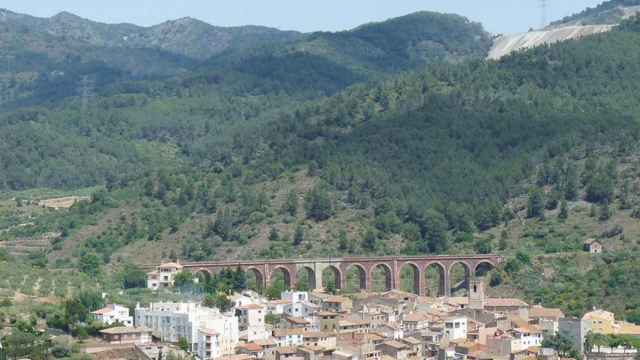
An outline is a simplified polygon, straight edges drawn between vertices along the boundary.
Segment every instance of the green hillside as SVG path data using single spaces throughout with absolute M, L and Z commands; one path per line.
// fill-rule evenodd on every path
M 44 106 L 24 106 L 0 113 L 0 188 L 8 192 L 0 205 L 3 241 L 38 241 L 39 250 L 18 259 L 59 269 L 73 268 L 94 276 L 128 263 L 148 264 L 169 258 L 196 260 L 231 258 L 392 254 L 498 252 L 507 256 L 507 264 L 488 279 L 497 288 L 576 313 L 613 298 L 610 307 L 622 316 L 636 319 L 640 304 L 628 300 L 640 290 L 633 274 L 640 235 L 638 187 L 640 127 L 636 94 L 640 91 L 640 21 L 634 17 L 612 32 L 511 55 L 498 62 L 481 60 L 489 42 L 479 26 L 457 16 L 420 13 L 335 34 L 317 33 L 280 46 L 223 52 L 182 75 L 149 79 L 113 78 L 84 107 L 77 97 L 56 98 Z M 28 189 L 49 188 L 68 190 L 97 186 L 90 201 L 82 201 L 67 210 L 43 209 Z M 588 236 L 606 240 L 609 255 L 585 259 L 580 246 Z M 573 290 L 584 294 L 580 302 L 566 302 Z M 587 289 L 595 277 L 602 279 L 596 292 Z

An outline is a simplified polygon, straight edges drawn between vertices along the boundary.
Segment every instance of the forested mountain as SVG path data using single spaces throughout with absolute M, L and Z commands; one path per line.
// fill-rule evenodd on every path
M 282 31 L 271 28 L 256 26 L 232 27 L 217 27 L 192 18 L 184 18 L 148 27 L 142 27 L 130 24 L 108 24 L 91 21 L 67 12 L 63 12 L 49 18 L 38 18 L 23 14 L 17 14 L 5 9 L 0 9 L 0 18 L 5 35 L 10 37 L 30 34 L 35 37 L 54 39 L 58 41 L 68 41 L 69 45 L 77 47 L 87 46 L 101 48 L 154 49 L 196 60 L 204 60 L 229 49 L 252 48 L 295 40 L 301 38 L 302 34 L 292 31 Z M 31 44 L 18 38 L 22 46 Z
M 176 53 L 168 55 L 166 48 L 173 46 L 155 39 L 157 48 L 125 44 L 123 39 L 136 31 L 152 31 L 130 25 L 110 25 L 94 23 L 68 14 L 62 14 L 50 19 L 39 19 L 5 12 L 2 35 L 9 39 L 2 48 L 19 64 L 15 74 L 6 73 L 2 94 L 5 98 L 2 137 L 0 161 L 8 170 L 1 175 L 0 188 L 9 189 L 44 187 L 64 188 L 102 184 L 109 179 L 129 177 L 154 166 L 143 166 L 150 156 L 167 147 L 177 147 L 176 158 L 199 163 L 203 156 L 214 158 L 225 151 L 211 146 L 230 137 L 229 128 L 251 127 L 268 119 L 279 109 L 291 107 L 292 103 L 334 93 L 357 82 L 373 80 L 399 71 L 420 68 L 430 62 L 453 61 L 484 56 L 489 38 L 479 25 L 457 16 L 431 13 L 419 13 L 338 33 L 319 33 L 301 36 L 292 42 L 289 35 L 280 35 L 281 47 L 262 41 L 260 46 L 252 47 L 242 40 L 203 63 Z M 201 37 L 196 30 L 209 25 L 185 19 L 176 25 L 185 35 Z M 132 67 L 139 67 L 146 72 L 158 71 L 157 76 L 135 80 Z M 176 76 L 160 75 L 168 68 L 182 73 Z M 175 44 L 191 44 L 185 38 Z M 175 29 L 169 33 L 181 33 Z
M 389 254 L 499 252 L 509 256 L 508 264 L 491 282 L 529 291 L 526 295 L 554 303 L 570 290 L 519 276 L 546 266 L 545 257 L 580 252 L 584 235 L 607 239 L 611 251 L 637 253 L 640 211 L 638 193 L 640 122 L 636 95 L 640 90 L 640 20 L 633 17 L 611 32 L 513 54 L 496 61 L 485 61 L 490 39 L 480 26 L 455 15 L 419 13 L 342 32 L 305 34 L 268 47 L 231 47 L 206 60 L 173 54 L 187 69 L 182 74 L 135 78 L 99 62 L 101 88 L 83 99 L 75 95 L 73 77 L 66 82 L 67 96 L 42 96 L 58 82 L 38 78 L 23 88 L 24 102 L 14 101 L 0 112 L 0 189 L 5 190 L 1 237 L 8 240 L 45 239 L 44 252 L 30 257 L 34 263 L 62 267 L 75 266 L 88 273 L 127 262 L 145 263 L 171 257 L 192 260 L 237 257 L 337 256 L 341 254 Z M 90 186 L 91 200 L 61 211 L 46 210 L 36 205 L 43 187 L 71 192 Z M 614 274 L 593 272 L 574 286 L 583 286 L 593 275 L 606 279 L 607 296 L 637 290 L 637 285 Z M 640 304 L 619 303 L 621 313 L 639 312 Z M 632 260 L 621 255 L 618 272 L 633 267 Z M 102 44 L 115 40 L 95 29 Z M 571 308 L 575 313 L 591 305 L 586 301 Z M 540 264 L 521 253 L 540 255 Z M 604 301 L 592 293 L 589 301 Z M 170 50 L 152 49 L 165 55 Z
M 0 10 L 0 56 L 6 66 L 2 75 L 5 107 L 15 108 L 55 101 L 78 94 L 82 79 L 88 79 L 99 94 L 110 91 L 111 86 L 132 80 L 205 81 L 224 83 L 224 87 L 240 86 L 248 90 L 257 86 L 269 92 L 284 91 L 308 97 L 334 93 L 353 83 L 377 78 L 385 74 L 418 68 L 430 62 L 460 60 L 485 54 L 491 41 L 480 25 L 458 16 L 424 12 L 365 26 L 346 32 L 304 34 L 255 26 L 228 28 L 216 27 L 194 19 L 185 18 L 145 28 L 129 24 L 101 24 L 65 12 L 49 18 L 38 18 Z

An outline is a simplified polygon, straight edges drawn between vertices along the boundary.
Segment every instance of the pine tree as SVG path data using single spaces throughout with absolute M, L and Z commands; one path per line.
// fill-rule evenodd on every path
M 323 221 L 329 219 L 333 214 L 333 207 L 331 199 L 327 190 L 323 186 L 319 185 L 309 192 L 305 198 L 305 209 L 307 213 L 307 217 L 316 221 Z
M 567 171 L 564 196 L 566 200 L 572 201 L 577 199 L 578 195 L 578 179 L 577 172 L 574 165 L 568 165 Z
M 527 210 L 527 217 L 530 218 L 538 217 L 540 218 L 544 217 L 544 196 L 541 189 L 537 188 L 532 188 L 529 192 L 529 196 Z
M 568 205 L 566 200 L 562 200 L 560 207 L 560 211 L 558 216 L 560 220 L 565 220 L 567 219 L 569 214 L 568 209 Z
M 508 247 L 507 239 L 508 239 L 509 234 L 507 230 L 505 229 L 503 229 L 499 240 L 499 245 L 498 243 L 499 250 L 503 251 L 507 249 Z
M 367 250 L 368 251 L 375 251 L 377 247 L 377 236 L 373 229 L 369 228 L 366 232 L 363 239 L 363 245 L 362 243 L 363 248 Z
M 606 221 L 610 219 L 611 217 L 611 211 L 610 209 L 608 200 L 605 199 L 600 206 L 599 212 L 599 216 L 598 217 L 600 221 Z
M 299 246 L 304 240 L 305 235 L 304 232 L 304 228 L 302 225 L 298 225 L 295 231 L 293 245 L 295 246 Z
M 269 240 L 272 241 L 278 241 L 280 240 L 280 236 L 278 231 L 277 228 L 273 227 L 272 226 L 269 235 Z
M 346 251 L 349 249 L 349 245 L 348 238 L 346 230 L 342 229 L 339 234 L 338 239 L 339 240 L 338 249 L 341 251 Z
M 286 202 L 285 203 L 283 207 L 283 212 L 291 216 L 295 216 L 297 214 L 298 206 L 298 199 L 297 195 L 295 191 L 290 191 L 287 196 Z
M 621 210 L 625 210 L 630 209 L 632 205 L 631 200 L 631 185 L 629 179 L 625 179 L 622 186 L 619 198 L 620 198 L 620 208 Z

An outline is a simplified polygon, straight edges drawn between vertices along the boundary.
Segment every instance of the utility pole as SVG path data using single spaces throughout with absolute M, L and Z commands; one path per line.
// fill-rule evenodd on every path
M 89 76 L 85 75 L 81 79 L 78 91 L 81 99 L 81 109 L 83 118 L 87 113 L 90 104 L 92 100 L 95 96 L 95 83 Z
M 14 100 L 14 94 L 13 87 L 14 79 L 13 68 L 12 64 L 15 56 L 9 55 L 5 55 L 6 65 L 6 71 L 5 75 L 0 78 L 0 104 L 8 103 Z
M 548 0 L 538 0 L 541 11 L 541 21 L 540 28 L 541 30 L 545 28 L 547 26 L 548 22 Z

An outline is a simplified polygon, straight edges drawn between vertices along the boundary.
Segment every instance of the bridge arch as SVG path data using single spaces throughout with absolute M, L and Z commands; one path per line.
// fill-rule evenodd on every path
M 297 270 L 296 283 L 296 289 L 303 291 L 311 291 L 316 289 L 316 277 L 314 269 L 309 266 L 303 266 Z
M 358 263 L 352 263 L 347 265 L 344 272 L 345 276 L 345 280 L 344 289 L 351 292 L 351 291 L 355 292 L 367 290 L 368 288 L 368 279 L 367 272 L 364 266 Z
M 200 268 L 195 272 L 194 277 L 195 282 L 199 283 L 200 284 L 207 284 L 211 279 L 213 275 L 210 270 L 204 268 Z
M 284 283 L 285 289 L 291 289 L 291 284 L 292 284 L 291 280 L 292 278 L 290 270 L 286 267 L 280 265 L 275 267 L 271 270 L 269 278 L 270 280 L 270 284 L 272 285 L 281 278 Z
M 245 272 L 247 279 L 247 286 L 258 292 L 260 292 L 264 289 L 265 285 L 265 277 L 263 273 L 259 268 L 252 266 L 245 268 Z
M 474 265 L 473 274 L 476 277 L 484 277 L 488 272 L 492 270 L 496 267 L 492 262 L 487 260 L 483 260 Z
M 336 289 L 342 289 L 342 273 L 339 268 L 333 265 L 329 265 L 323 269 L 322 274 L 322 286 L 326 289 L 332 286 Z
M 393 279 L 394 273 L 390 265 L 386 263 L 382 262 L 376 264 L 371 267 L 369 278 L 370 283 L 369 286 L 372 291 L 377 292 L 388 291 L 393 289 Z
M 396 285 L 403 291 L 411 292 L 418 295 L 422 294 L 421 293 L 422 282 L 421 279 L 421 272 L 420 268 L 416 263 L 412 262 L 406 262 L 401 264 L 399 268 L 399 276 L 400 284 Z
M 425 267 L 423 271 L 426 284 L 426 295 L 430 297 L 440 297 L 446 295 L 446 266 L 439 262 L 429 262 Z
M 450 264 L 448 271 L 449 287 L 450 294 L 453 296 L 457 295 L 462 296 L 467 296 L 469 292 L 469 288 L 471 272 L 474 268 L 470 264 L 465 261 L 459 260 L 460 261 L 455 261 Z

